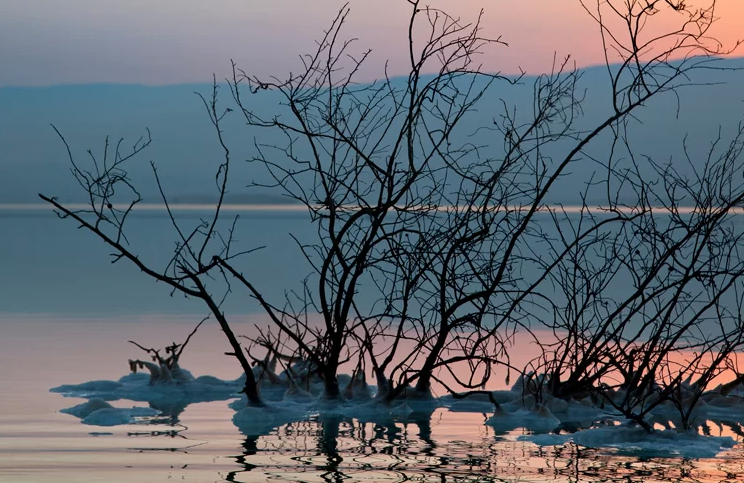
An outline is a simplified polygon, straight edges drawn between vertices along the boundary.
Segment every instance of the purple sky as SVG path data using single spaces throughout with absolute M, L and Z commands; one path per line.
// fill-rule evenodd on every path
M 214 71 L 221 78 L 227 73 L 230 59 L 235 58 L 241 67 L 257 75 L 278 74 L 282 76 L 299 65 L 297 55 L 308 50 L 344 2 L 332 0 L 3 0 L 0 21 L 0 85 L 44 85 L 66 83 L 108 82 L 162 84 L 206 81 Z M 467 20 L 474 19 L 480 9 L 485 8 L 486 35 L 500 36 L 511 46 L 492 48 L 482 60 L 488 70 L 514 73 L 521 67 L 532 74 L 549 70 L 555 51 L 560 57 L 571 53 L 580 65 L 596 64 L 602 61 L 597 29 L 577 0 L 430 0 L 430 5 L 443 8 Z M 375 52 L 362 76 L 368 79 L 379 77 L 384 60 L 389 59 L 393 74 L 404 73 L 406 25 L 410 7 L 406 0 L 350 0 L 351 13 L 346 35 L 359 38 L 358 49 L 370 47 Z M 739 31 L 744 14 L 744 3 L 740 0 L 719 0 L 719 36 L 730 42 Z

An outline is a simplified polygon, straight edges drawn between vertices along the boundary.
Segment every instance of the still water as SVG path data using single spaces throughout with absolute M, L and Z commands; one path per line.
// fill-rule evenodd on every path
M 572 443 L 545 448 L 517 440 L 520 430 L 499 434 L 484 424 L 487 414 L 455 412 L 437 408 L 428 418 L 419 419 L 402 417 L 388 424 L 363 423 L 344 417 L 316 417 L 277 428 L 266 436 L 245 437 L 231 422 L 233 412 L 224 401 L 191 404 L 172 419 L 153 424 L 102 427 L 83 425 L 79 419 L 57 411 L 84 401 L 47 392 L 49 388 L 64 383 L 76 383 L 98 379 L 116 379 L 127 372 L 126 359 L 139 356 L 139 351 L 125 341 L 131 337 L 160 346 L 183 334 L 197 318 L 186 316 L 112 317 L 108 319 L 55 318 L 51 316 L 1 316 L 0 383 L 0 482 L 88 482 L 105 481 L 152 482 L 172 479 L 190 481 L 455 481 L 731 481 L 744 478 L 744 448 L 737 446 L 710 459 L 652 458 L 613 455 L 611 451 L 581 448 Z M 182 362 L 196 374 L 211 374 L 226 378 L 237 377 L 237 366 L 231 358 L 219 355 L 226 347 L 218 328 L 209 324 L 201 329 Z M 129 407 L 139 403 L 121 400 L 112 402 L 116 407 Z
M 524 430 L 499 433 L 484 423 L 489 414 L 437 409 L 425 417 L 400 416 L 387 423 L 361 422 L 352 418 L 319 416 L 280 427 L 261 437 L 244 436 L 231 422 L 233 412 L 224 401 L 191 404 L 149 424 L 103 427 L 84 425 L 76 418 L 58 411 L 84 401 L 48 392 L 51 387 L 100 379 L 117 379 L 128 372 L 127 359 L 143 356 L 127 339 L 158 347 L 183 339 L 204 314 L 201 306 L 169 295 L 169 291 L 122 264 L 109 265 L 107 250 L 69 223 L 39 212 L 0 214 L 0 424 L 0 481 L 17 482 L 169 481 L 441 481 L 731 481 L 744 479 L 744 446 L 738 445 L 710 459 L 657 458 L 619 455 L 607 450 L 588 449 L 570 443 L 548 448 L 517 440 Z M 312 228 L 293 215 L 258 214 L 247 216 L 241 236 L 257 246 L 266 246 L 265 253 L 246 262 L 246 269 L 260 275 L 268 294 L 278 296 L 304 265 L 288 233 L 300 238 L 312 236 Z M 240 373 L 234 359 L 221 355 L 228 347 L 216 324 L 209 322 L 196 334 L 181 362 L 196 375 L 208 374 L 227 379 Z M 145 257 L 162 257 L 170 236 L 165 218 L 152 216 L 140 219 L 141 231 L 131 240 Z M 231 301 L 237 331 L 245 333 L 259 319 L 249 299 Z M 711 428 L 712 435 L 727 434 L 741 440 L 727 428 Z M 111 402 L 118 407 L 131 407 L 139 402 L 120 400 Z

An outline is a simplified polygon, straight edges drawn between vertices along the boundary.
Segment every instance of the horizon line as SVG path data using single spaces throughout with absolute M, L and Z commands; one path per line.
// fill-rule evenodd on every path
M 201 86 L 212 85 L 212 81 L 206 78 L 203 80 L 192 80 L 180 82 L 147 83 L 143 82 L 123 82 L 101 81 L 79 82 L 63 82 L 48 84 L 0 84 L 0 90 L 5 89 L 40 89 L 58 87 L 82 87 L 86 86 L 131 87 L 146 87 L 153 88 L 174 87 Z M 512 76 L 537 77 L 548 74 L 547 72 L 537 73 L 521 72 L 483 71 L 482 74 L 495 74 L 507 76 Z M 737 55 L 699 56 L 702 59 L 706 58 L 711 61 L 718 60 L 722 61 L 729 60 L 744 60 L 744 53 Z M 577 71 L 581 71 L 596 68 L 607 68 L 607 64 L 603 63 L 597 63 L 595 64 L 587 64 L 576 68 Z M 376 79 L 361 81 L 356 84 L 360 85 L 366 85 L 385 80 L 384 78 L 376 78 Z M 390 80 L 408 77 L 403 73 L 399 75 L 391 76 Z M 422 74 L 422 76 L 436 76 L 436 72 Z M 688 60 L 681 58 L 672 60 L 669 62 Z M 622 64 L 618 62 L 610 64 L 610 67 Z M 217 84 L 221 84 L 227 79 L 221 79 Z

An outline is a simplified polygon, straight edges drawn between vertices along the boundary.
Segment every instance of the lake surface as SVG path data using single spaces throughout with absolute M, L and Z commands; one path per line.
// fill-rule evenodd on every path
M 744 479 L 744 446 L 739 444 L 708 459 L 661 458 L 621 455 L 609 450 L 588 449 L 570 443 L 548 448 L 517 440 L 523 429 L 499 433 L 484 423 L 489 414 L 438 409 L 426 418 L 399 417 L 387 424 L 363 423 L 351 418 L 318 416 L 280 427 L 261 437 L 247 437 L 230 421 L 234 411 L 223 401 L 192 404 L 171 417 L 144 424 L 104 427 L 81 424 L 80 419 L 58 412 L 84 401 L 48 392 L 54 386 L 103 379 L 115 380 L 128 373 L 128 359 L 144 356 L 128 339 L 156 347 L 182 340 L 205 313 L 200 305 L 169 295 L 168 290 L 123 264 L 109 265 L 105 248 L 70 223 L 42 213 L 0 213 L 0 429 L 0 481 L 19 482 L 169 481 L 416 481 L 423 482 L 508 481 L 731 481 Z M 245 217 L 243 239 L 267 247 L 263 254 L 247 261 L 247 268 L 260 275 L 268 294 L 279 296 L 289 283 L 295 282 L 304 262 L 287 234 L 312 236 L 312 229 L 295 214 L 257 213 Z M 199 331 L 182 357 L 182 365 L 197 375 L 209 374 L 226 379 L 238 377 L 239 368 L 233 358 L 221 355 L 228 347 L 216 324 L 208 321 Z M 162 257 L 170 236 L 163 216 L 148 216 L 138 221 L 143 227 L 132 243 L 139 243 L 144 257 Z M 238 332 L 247 333 L 253 323 L 262 320 L 249 300 L 232 300 L 231 311 Z M 143 406 L 142 402 L 120 400 L 111 402 L 116 407 Z M 728 428 L 711 426 L 711 434 L 737 436 Z
M 48 392 L 49 387 L 98 379 L 115 379 L 127 373 L 126 360 L 141 353 L 125 341 L 130 338 L 160 345 L 187 331 L 194 319 L 187 316 L 93 319 L 4 316 L 0 317 L 0 384 L 4 391 L 0 403 L 0 482 L 88 482 L 109 481 L 148 482 L 172 480 L 200 481 L 458 481 L 731 481 L 744 478 L 744 447 L 737 446 L 711 459 L 654 458 L 614 455 L 609 451 L 582 448 L 571 443 L 555 447 L 542 447 L 516 440 L 524 431 L 516 430 L 500 435 L 484 424 L 487 414 L 453 412 L 438 408 L 427 421 L 401 418 L 393 424 L 362 423 L 350 418 L 315 418 L 281 427 L 261 437 L 246 437 L 230 422 L 233 412 L 224 401 L 192 404 L 179 414 L 176 422 L 106 427 L 83 425 L 78 418 L 57 411 L 84 401 Z M 218 356 L 226 346 L 216 325 L 204 326 L 183 358 L 183 365 L 197 374 L 237 377 L 238 370 L 232 358 Z M 129 407 L 140 403 L 120 400 L 112 403 L 118 407 Z

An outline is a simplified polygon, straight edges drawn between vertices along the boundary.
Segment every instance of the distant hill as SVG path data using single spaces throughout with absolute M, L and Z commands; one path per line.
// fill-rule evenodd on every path
M 0 87 L 0 203 L 36 203 L 38 192 L 56 196 L 65 201 L 82 201 L 80 189 L 70 174 L 64 147 L 49 125 L 54 123 L 66 137 L 77 156 L 82 158 L 88 148 L 100 156 L 105 136 L 110 135 L 112 143 L 119 138 L 125 138 L 124 146 L 129 146 L 149 128 L 153 136 L 153 145 L 130 168 L 147 201 L 159 199 L 148 161 L 156 162 L 166 193 L 178 202 L 208 202 L 217 196 L 213 172 L 224 158 L 204 108 L 195 91 L 206 95 L 212 90 L 209 84 L 150 87 L 139 85 L 73 85 L 38 88 Z M 637 113 L 643 123 L 632 130 L 634 145 L 638 152 L 665 160 L 680 155 L 682 137 L 689 133 L 691 146 L 707 147 L 721 125 L 726 135 L 741 121 L 744 110 L 744 70 L 707 70 L 697 72 L 691 81 L 700 84 L 720 84 L 690 86 L 680 90 L 679 117 L 675 95 L 661 96 Z M 266 143 L 275 139 L 269 132 L 248 129 L 237 112 L 227 118 L 225 132 L 234 160 L 228 201 L 234 203 L 281 203 L 290 201 L 274 190 L 246 191 L 242 188 L 252 181 L 267 181 L 254 165 L 242 161 L 254 154 L 254 138 Z M 527 77 L 517 87 L 499 83 L 478 105 L 478 110 L 465 119 L 461 133 L 471 133 L 481 126 L 491 126 L 501 107 L 501 99 L 518 106 L 521 111 L 531 109 L 533 78 Z M 587 124 L 603 114 L 609 107 L 602 97 L 607 85 L 607 72 L 605 66 L 585 69 L 581 87 L 588 95 L 583 109 Z M 557 186 L 551 202 L 575 203 L 583 181 L 591 176 L 591 167 L 581 167 L 570 181 Z M 265 92 L 250 99 L 251 105 L 259 112 L 270 114 L 279 110 L 276 93 Z M 720 61 L 719 66 L 734 69 L 744 68 L 744 59 L 729 59 Z M 487 132 L 479 134 L 479 141 L 492 142 L 496 154 L 501 146 L 500 139 L 489 139 Z M 598 143 L 591 148 L 592 153 L 603 154 L 610 145 Z M 224 107 L 230 107 L 231 101 L 228 89 L 222 89 Z

